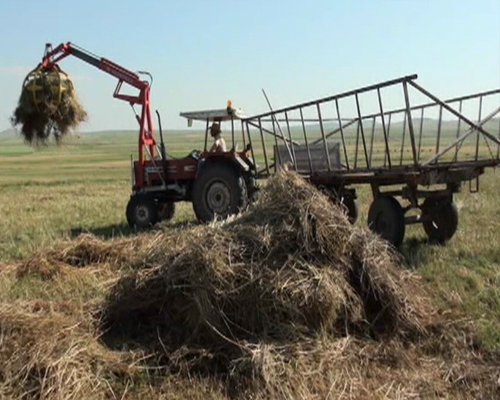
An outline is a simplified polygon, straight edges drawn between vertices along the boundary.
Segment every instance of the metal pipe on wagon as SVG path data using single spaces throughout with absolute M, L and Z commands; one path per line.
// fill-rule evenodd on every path
M 292 142 L 292 138 L 289 121 L 288 118 L 288 113 L 284 111 L 288 134 L 290 142 Z M 293 157 L 293 161 L 295 169 L 298 173 L 298 168 L 296 160 L 295 149 L 293 143 L 291 146 L 291 149 Z
M 344 134 L 343 128 L 341 120 L 339 106 L 338 101 L 339 100 L 335 99 L 335 103 L 336 107 L 337 117 L 339 125 L 339 129 L 341 134 L 341 138 L 343 146 L 345 158 L 346 162 L 347 170 L 350 170 L 350 168 L 347 151 Z
M 461 120 L 462 119 L 458 118 L 457 131 L 456 136 L 457 140 L 459 137 L 461 125 Z M 455 163 L 458 159 L 458 157 L 459 147 L 458 144 L 455 151 L 454 161 Z M 459 111 L 461 114 L 462 110 L 463 102 L 461 99 L 459 102 Z
M 405 101 L 407 115 L 408 125 L 409 130 L 412 149 L 412 153 L 415 167 L 418 166 L 417 156 L 416 153 L 415 138 L 414 133 L 413 122 L 411 112 L 411 108 L 409 100 L 408 88 L 407 83 L 408 82 L 412 83 L 412 81 L 410 80 L 405 80 L 404 82 L 403 80 L 403 85 Z
M 389 165 L 389 169 L 393 168 L 392 167 L 391 164 L 390 155 L 390 151 L 388 143 L 389 143 L 390 135 L 391 122 L 392 118 L 392 113 L 389 113 L 388 123 L 387 130 L 386 142 L 387 144 L 387 160 Z M 386 166 L 386 160 L 384 156 L 384 166 Z
M 261 139 L 263 148 L 263 154 L 265 162 L 266 170 L 268 174 L 270 174 L 268 162 L 267 151 L 262 128 L 261 118 L 258 118 L 258 122 Z
M 320 128 L 322 136 L 325 154 L 327 161 L 328 171 L 331 171 L 331 165 L 328 146 L 325 135 L 323 123 L 321 116 L 320 104 L 318 103 L 316 104 L 317 108 L 318 115 L 320 126 Z
M 421 111 L 419 129 L 419 136 L 418 155 L 418 161 L 420 162 L 421 149 L 422 141 L 423 130 L 424 112 L 424 108 L 422 108 Z
M 371 168 L 371 166 L 368 159 L 368 155 L 367 151 L 366 144 L 362 119 L 359 101 L 358 93 L 356 93 L 355 96 L 356 104 L 360 127 L 362 140 L 363 147 L 365 155 L 365 159 L 367 164 L 367 168 Z
M 440 106 L 439 110 L 438 127 L 436 145 L 436 153 L 438 153 L 439 152 L 440 144 L 441 129 L 442 123 L 442 116 L 443 108 L 444 107 Z
M 372 163 L 372 158 L 373 150 L 374 138 L 376 122 L 376 117 L 373 117 L 372 120 L 372 125 L 371 136 L 370 145 L 369 160 L 370 166 Z
M 407 119 L 407 115 L 405 112 L 404 116 L 403 127 L 402 141 L 400 153 L 400 166 L 404 165 L 403 164 L 403 158 L 405 141 L 406 131 Z
M 311 173 L 312 172 L 314 172 L 313 170 L 311 156 L 310 149 L 308 141 L 305 127 L 305 123 L 304 121 L 302 108 L 300 108 L 299 107 L 303 133 L 307 151 L 308 157 L 308 161 Z
M 470 126 L 474 129 L 476 129 L 480 132 L 485 136 L 498 145 L 500 145 L 500 138 L 497 139 L 494 135 L 491 134 L 484 129 L 483 129 L 481 125 L 477 125 L 465 116 L 454 109 L 442 101 L 422 87 L 413 81 L 409 81 L 410 84 L 422 93 L 430 98 L 443 107 L 448 111 L 454 115 L 460 118 Z M 498 113 L 498 110 L 495 112 Z
M 481 121 L 482 107 L 483 102 L 483 98 L 481 95 L 479 98 L 479 108 L 478 117 L 478 121 Z M 476 149 L 475 158 L 476 162 L 478 160 L 479 144 L 479 132 L 478 132 L 476 140 Z
M 276 143 L 276 149 L 280 163 L 281 165 L 281 158 L 279 152 L 276 133 L 275 126 L 275 122 L 277 123 L 278 129 L 283 140 L 290 158 L 293 162 L 293 157 L 287 142 L 284 136 L 279 123 L 276 118 L 273 108 L 267 95 L 264 89 L 262 89 L 262 91 L 270 109 L 272 113 L 272 118 L 273 130 L 275 135 Z
M 391 168 L 391 164 L 389 146 L 388 140 L 389 138 L 389 132 L 386 128 L 384 115 L 380 88 L 377 88 L 377 92 L 379 105 L 380 113 L 382 122 L 382 126 L 384 135 L 385 147 L 384 164 L 384 168 L 386 164 L 386 157 L 387 157 L 389 168 Z M 389 114 L 389 125 L 390 127 L 391 115 L 391 114 Z

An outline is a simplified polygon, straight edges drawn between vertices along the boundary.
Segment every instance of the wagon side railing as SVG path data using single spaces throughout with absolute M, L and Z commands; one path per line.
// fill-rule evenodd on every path
M 270 175 L 278 166 L 287 163 L 304 175 L 372 172 L 381 171 L 415 171 L 443 164 L 451 166 L 463 163 L 480 162 L 486 165 L 500 164 L 500 89 L 455 98 L 443 101 L 416 83 L 417 75 L 411 75 L 335 95 L 256 115 L 242 120 L 242 127 L 253 150 L 253 158 L 260 166 L 258 176 Z

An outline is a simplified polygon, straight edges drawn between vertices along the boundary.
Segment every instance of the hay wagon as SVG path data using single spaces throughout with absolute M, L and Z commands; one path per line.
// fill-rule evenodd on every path
M 370 228 L 397 246 L 401 244 L 408 224 L 422 223 L 431 241 L 444 242 L 450 239 L 457 229 L 458 215 L 452 196 L 460 191 L 463 182 L 469 182 L 469 189 L 476 192 L 479 188 L 479 177 L 487 167 L 494 167 L 500 164 L 500 89 L 459 97 L 443 101 L 415 82 L 417 75 L 412 75 L 254 116 L 244 119 L 241 125 L 253 150 L 254 160 L 262 165 L 257 172 L 258 177 L 268 176 L 286 163 L 316 186 L 331 194 L 333 198 L 345 205 L 352 221 L 357 218 L 356 185 L 370 185 L 374 200 L 369 208 L 368 221 Z
M 430 240 L 443 243 L 455 234 L 458 223 L 458 213 L 452 198 L 467 181 L 470 191 L 479 190 L 479 178 L 487 167 L 494 167 L 500 164 L 500 89 L 459 97 L 443 101 L 416 83 L 416 74 L 384 82 L 339 94 L 248 117 L 241 118 L 241 138 L 243 147 L 249 146 L 256 169 L 256 178 L 266 178 L 285 165 L 295 170 L 314 185 L 320 188 L 345 207 L 352 222 L 358 217 L 356 186 L 369 184 L 374 197 L 367 216 L 370 228 L 398 247 L 403 241 L 406 225 L 421 223 Z M 234 121 L 231 120 L 231 138 L 235 147 Z

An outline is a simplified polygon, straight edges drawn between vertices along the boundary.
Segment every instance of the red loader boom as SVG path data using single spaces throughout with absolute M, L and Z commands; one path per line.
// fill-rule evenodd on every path
M 58 68 L 57 62 L 71 55 L 119 79 L 112 97 L 128 102 L 133 109 L 135 115 L 140 127 L 138 144 L 139 150 L 139 159 L 135 166 L 140 170 L 136 172 L 137 181 L 136 185 L 139 189 L 145 186 L 144 178 L 145 158 L 145 150 L 149 153 L 149 158 L 154 159 L 156 143 L 154 137 L 154 131 L 152 119 L 150 95 L 151 84 L 141 79 L 138 73 L 152 76 L 145 72 L 135 73 L 105 58 L 97 56 L 69 42 L 61 44 L 53 49 L 51 44 L 47 44 L 41 65 L 47 69 Z M 131 95 L 120 93 L 123 83 L 125 83 L 139 90 L 138 95 Z M 141 105 L 141 112 L 139 116 L 134 107 L 136 105 Z

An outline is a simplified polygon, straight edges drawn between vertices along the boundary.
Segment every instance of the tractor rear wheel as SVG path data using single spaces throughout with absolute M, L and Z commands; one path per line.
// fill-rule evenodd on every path
M 127 220 L 130 227 L 140 229 L 145 229 L 151 227 L 157 223 L 159 219 L 158 216 L 158 207 L 153 198 L 149 196 L 141 194 L 131 196 L 127 206 L 126 213 Z
M 433 197 L 427 197 L 422 206 L 423 220 L 423 226 L 425 231 L 428 236 L 430 242 L 442 244 L 451 239 L 456 232 L 458 225 L 458 211 L 455 204 L 451 201 L 444 199 L 441 200 Z
M 248 200 L 246 185 L 242 175 L 229 165 L 222 163 L 214 163 L 206 167 L 206 168 L 197 179 L 194 184 L 192 195 L 193 209 L 199 221 L 206 222 L 210 221 L 217 217 L 224 218 L 237 213 L 247 206 Z
M 397 248 L 401 245 L 404 238 L 405 230 L 405 223 L 404 212 L 399 202 L 392 196 L 381 195 L 376 197 L 370 207 L 368 217 L 368 224 L 370 229 L 392 244 Z

